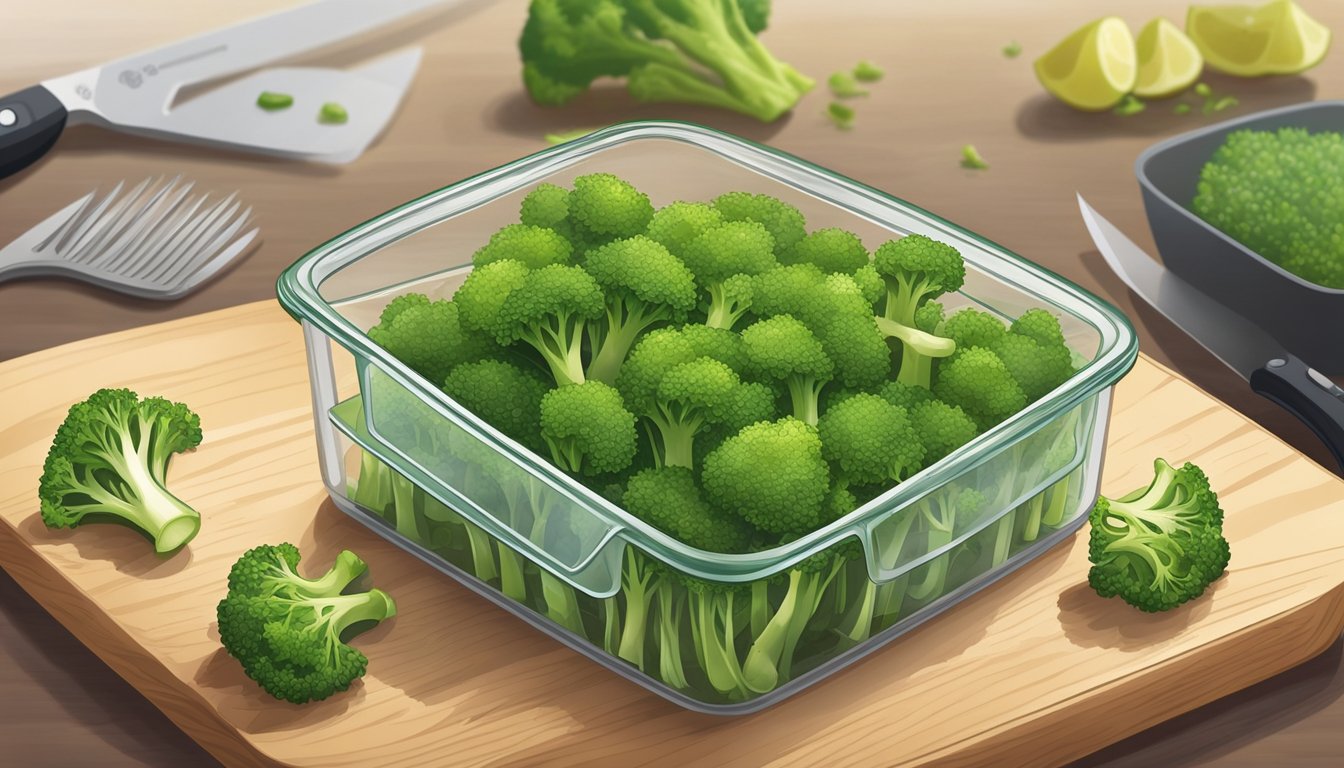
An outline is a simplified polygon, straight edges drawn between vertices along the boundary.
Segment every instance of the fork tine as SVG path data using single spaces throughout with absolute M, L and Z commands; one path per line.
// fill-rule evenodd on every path
M 180 176 L 167 184 L 150 190 L 116 236 L 103 248 L 103 252 L 91 264 L 110 271 L 116 271 L 117 265 L 121 263 L 125 253 L 138 239 L 144 231 L 146 226 L 155 223 L 155 214 L 164 198 L 177 184 Z
M 85 195 L 79 202 L 79 208 L 72 214 L 66 218 L 64 222 L 39 243 L 32 248 L 32 252 L 40 252 L 53 242 L 59 239 L 66 233 L 76 227 L 83 216 L 90 208 L 97 194 L 97 189 Z
M 134 271 L 135 276 L 142 277 L 161 263 L 172 260 L 175 254 L 198 230 L 202 222 L 219 203 L 215 202 L 206 208 L 206 203 L 210 201 L 210 193 L 205 193 L 194 203 L 192 214 L 179 222 L 175 230 L 158 249 L 158 257 L 142 265 Z
M 188 226 L 208 196 L 204 195 L 197 195 L 188 199 L 174 211 L 151 240 L 147 240 L 137 255 L 122 268 L 121 273 L 134 277 L 151 269 L 157 258 L 167 253 L 180 234 L 184 227 Z
M 249 225 L 252 210 L 249 206 L 236 216 L 230 216 L 224 227 L 203 247 L 198 249 L 190 258 L 182 260 L 176 268 L 163 276 L 163 283 L 170 285 L 177 284 L 189 278 L 198 268 L 215 254 L 225 249 L 228 245 L 245 226 Z
M 185 275 L 183 280 L 172 288 L 167 295 L 172 298 L 176 298 L 186 294 L 202 283 L 212 278 L 237 257 L 249 249 L 260 232 L 259 228 L 254 228 L 237 239 L 227 248 L 203 264 L 193 272 Z
M 84 236 L 89 229 L 99 221 L 110 204 L 117 198 L 124 186 L 124 181 L 119 181 L 114 187 L 86 216 L 80 223 L 78 229 L 72 231 L 54 246 L 57 256 L 68 257 L 68 251 L 74 243 Z
M 166 275 L 177 271 L 181 264 L 194 258 L 203 252 L 213 253 L 209 248 L 213 243 L 219 231 L 228 224 L 240 205 L 231 194 L 211 215 L 197 235 L 193 237 L 189 247 L 173 258 L 163 260 L 159 266 L 149 274 L 149 279 L 159 282 L 167 282 Z M 227 210 L 222 207 L 228 205 Z
M 146 210 L 143 223 L 139 225 L 132 239 L 128 241 L 121 255 L 108 263 L 107 268 L 112 271 L 125 272 L 134 258 L 146 250 L 147 246 L 155 240 L 157 234 L 165 224 L 171 220 L 174 214 L 191 189 L 192 184 L 189 182 L 168 196 L 161 196 L 151 209 Z
M 147 178 L 134 189 L 116 202 L 111 210 L 105 213 L 87 233 L 72 248 L 69 258 L 77 262 L 92 263 L 101 252 L 102 245 L 120 225 L 120 223 L 134 207 L 134 203 L 141 195 L 152 179 Z
M 201 241 L 214 226 L 216 221 L 229 206 L 234 203 L 236 192 L 218 202 L 204 214 L 198 216 L 185 236 L 171 252 L 164 255 L 147 276 L 149 280 L 158 280 L 162 274 L 201 245 Z

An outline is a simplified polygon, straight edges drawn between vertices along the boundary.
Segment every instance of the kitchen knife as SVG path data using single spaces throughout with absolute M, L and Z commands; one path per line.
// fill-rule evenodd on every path
M 446 0 L 321 0 L 51 80 L 0 98 L 0 178 L 13 174 L 40 158 L 56 142 L 66 123 L 94 123 L 119 130 L 164 138 L 177 138 L 251 151 L 339 162 L 351 161 L 382 130 L 419 63 L 419 50 L 400 53 L 351 72 L 321 68 L 283 67 L 260 72 L 174 106 L 179 91 L 326 46 L 445 2 Z M 287 110 L 269 113 L 255 105 L 256 96 L 263 90 L 292 93 L 297 102 Z M 322 102 L 335 101 L 347 106 L 349 123 L 325 126 L 317 120 Z
M 1078 196 L 1078 203 L 1086 226 L 1106 262 L 1129 288 L 1230 368 L 1249 381 L 1252 390 L 1283 407 L 1307 425 L 1324 442 L 1344 474 L 1344 389 L 1285 350 L 1273 337 L 1248 320 L 1202 292 L 1154 260 Z

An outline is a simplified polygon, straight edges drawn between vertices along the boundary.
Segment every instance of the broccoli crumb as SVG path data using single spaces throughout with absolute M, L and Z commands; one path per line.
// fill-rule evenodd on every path
M 854 77 L 849 72 L 837 72 L 828 77 L 828 85 L 833 95 L 839 98 L 854 98 L 868 95 L 869 91 L 859 86 Z
M 1017 58 L 1022 52 L 1022 47 L 1017 41 L 1013 41 L 1003 47 L 1002 52 L 1003 56 L 1010 59 Z
M 866 83 L 876 82 L 881 80 L 884 75 L 884 70 L 868 60 L 863 60 L 856 65 L 852 73 L 855 80 Z
M 578 139 L 588 135 L 598 129 L 594 128 L 580 128 L 567 131 L 548 133 L 544 135 L 545 142 L 550 145 L 557 145 Z
M 1191 113 L 1192 109 L 1191 105 L 1187 103 L 1178 103 L 1173 108 L 1173 113 L 1177 115 L 1186 115 Z
M 855 115 L 855 110 L 850 106 L 837 102 L 832 102 L 828 105 L 826 114 L 835 125 L 839 128 L 847 130 L 853 127 Z
M 319 112 L 319 123 L 336 125 L 347 123 L 349 118 L 347 110 L 341 104 L 334 102 L 326 102 L 322 106 Z
M 961 150 L 961 160 L 960 164 L 964 168 L 975 170 L 984 170 L 989 168 L 989 164 L 972 144 L 965 144 Z
M 1113 110 L 1114 113 L 1121 116 L 1132 116 L 1143 112 L 1146 108 L 1147 104 L 1132 94 L 1128 94 L 1124 98 Z
M 293 96 L 289 94 L 267 91 L 263 91 L 257 98 L 257 106 L 268 111 L 273 111 L 282 110 L 292 106 L 294 101 Z

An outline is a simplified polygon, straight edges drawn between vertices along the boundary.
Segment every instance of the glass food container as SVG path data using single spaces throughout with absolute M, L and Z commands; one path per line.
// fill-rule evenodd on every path
M 279 300 L 301 324 L 306 338 L 322 477 L 334 503 L 356 519 L 566 645 L 650 690 L 692 710 L 741 715 L 764 708 L 834 673 L 964 599 L 1076 532 L 1097 494 L 1112 386 L 1137 359 L 1137 339 L 1123 315 L 1077 286 L 919 208 L 775 150 L 694 125 L 646 121 L 612 127 L 451 185 L 366 222 L 305 255 L 280 276 Z M 966 259 L 967 274 L 963 291 L 941 297 L 948 311 L 973 305 L 1011 320 L 1032 307 L 1057 315 L 1079 371 L 1066 383 L 921 472 L 818 530 L 774 549 L 733 556 L 688 547 L 648 524 L 470 413 L 370 340 L 367 333 L 391 298 L 413 291 L 449 298 L 471 270 L 470 257 L 499 227 L 517 220 L 520 199 L 541 181 L 563 184 L 591 172 L 610 172 L 627 179 L 661 205 L 677 200 L 707 200 L 732 189 L 768 193 L 799 207 L 811 228 L 842 226 L 857 233 L 870 249 L 895 236 L 919 232 L 957 247 Z M 358 389 L 338 391 L 334 354 L 354 359 Z

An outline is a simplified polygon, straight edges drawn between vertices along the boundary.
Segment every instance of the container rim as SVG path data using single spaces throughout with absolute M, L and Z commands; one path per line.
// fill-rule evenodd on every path
M 616 535 L 694 575 L 726 581 L 747 582 L 770 575 L 855 535 L 866 544 L 874 527 L 922 496 L 983 462 L 1107 388 L 1129 371 L 1137 358 L 1138 340 L 1128 319 L 1110 304 L 1083 288 L 982 237 L 906 201 L 782 151 L 692 123 L 673 121 L 637 121 L 614 125 L 480 173 L 421 196 L 347 230 L 309 251 L 279 275 L 276 294 L 282 307 L 298 321 L 310 323 L 334 341 L 370 361 L 444 417 L 600 516 L 612 529 L 604 541 Z M 690 547 L 637 518 L 482 421 L 382 349 L 319 294 L 324 280 L 361 258 L 432 225 L 489 203 L 496 197 L 533 184 L 537 178 L 617 146 L 645 140 L 669 140 L 687 144 L 838 207 L 894 233 L 905 234 L 891 223 L 891 215 L 909 216 L 955 240 L 974 246 L 975 252 L 965 256 L 975 267 L 1094 328 L 1099 338 L 1099 350 L 1069 381 L 924 470 L 829 524 L 785 544 L 749 554 L 722 554 Z
M 1177 201 L 1151 179 L 1148 173 L 1149 164 L 1163 161 L 1165 156 L 1184 150 L 1189 143 L 1219 134 L 1223 134 L 1242 129 L 1256 129 L 1263 123 L 1270 123 L 1259 130 L 1274 130 L 1293 126 L 1278 122 L 1282 118 L 1306 112 L 1339 110 L 1341 114 L 1339 130 L 1344 133 L 1344 100 L 1310 101 L 1244 115 L 1182 133 L 1150 146 L 1141 152 L 1135 162 L 1135 173 L 1140 186 L 1191 223 L 1215 236 L 1229 247 L 1236 249 L 1262 264 L 1281 277 L 1301 287 L 1328 295 L 1344 295 L 1344 290 L 1316 284 L 1289 271 L 1195 214 L 1187 205 Z

